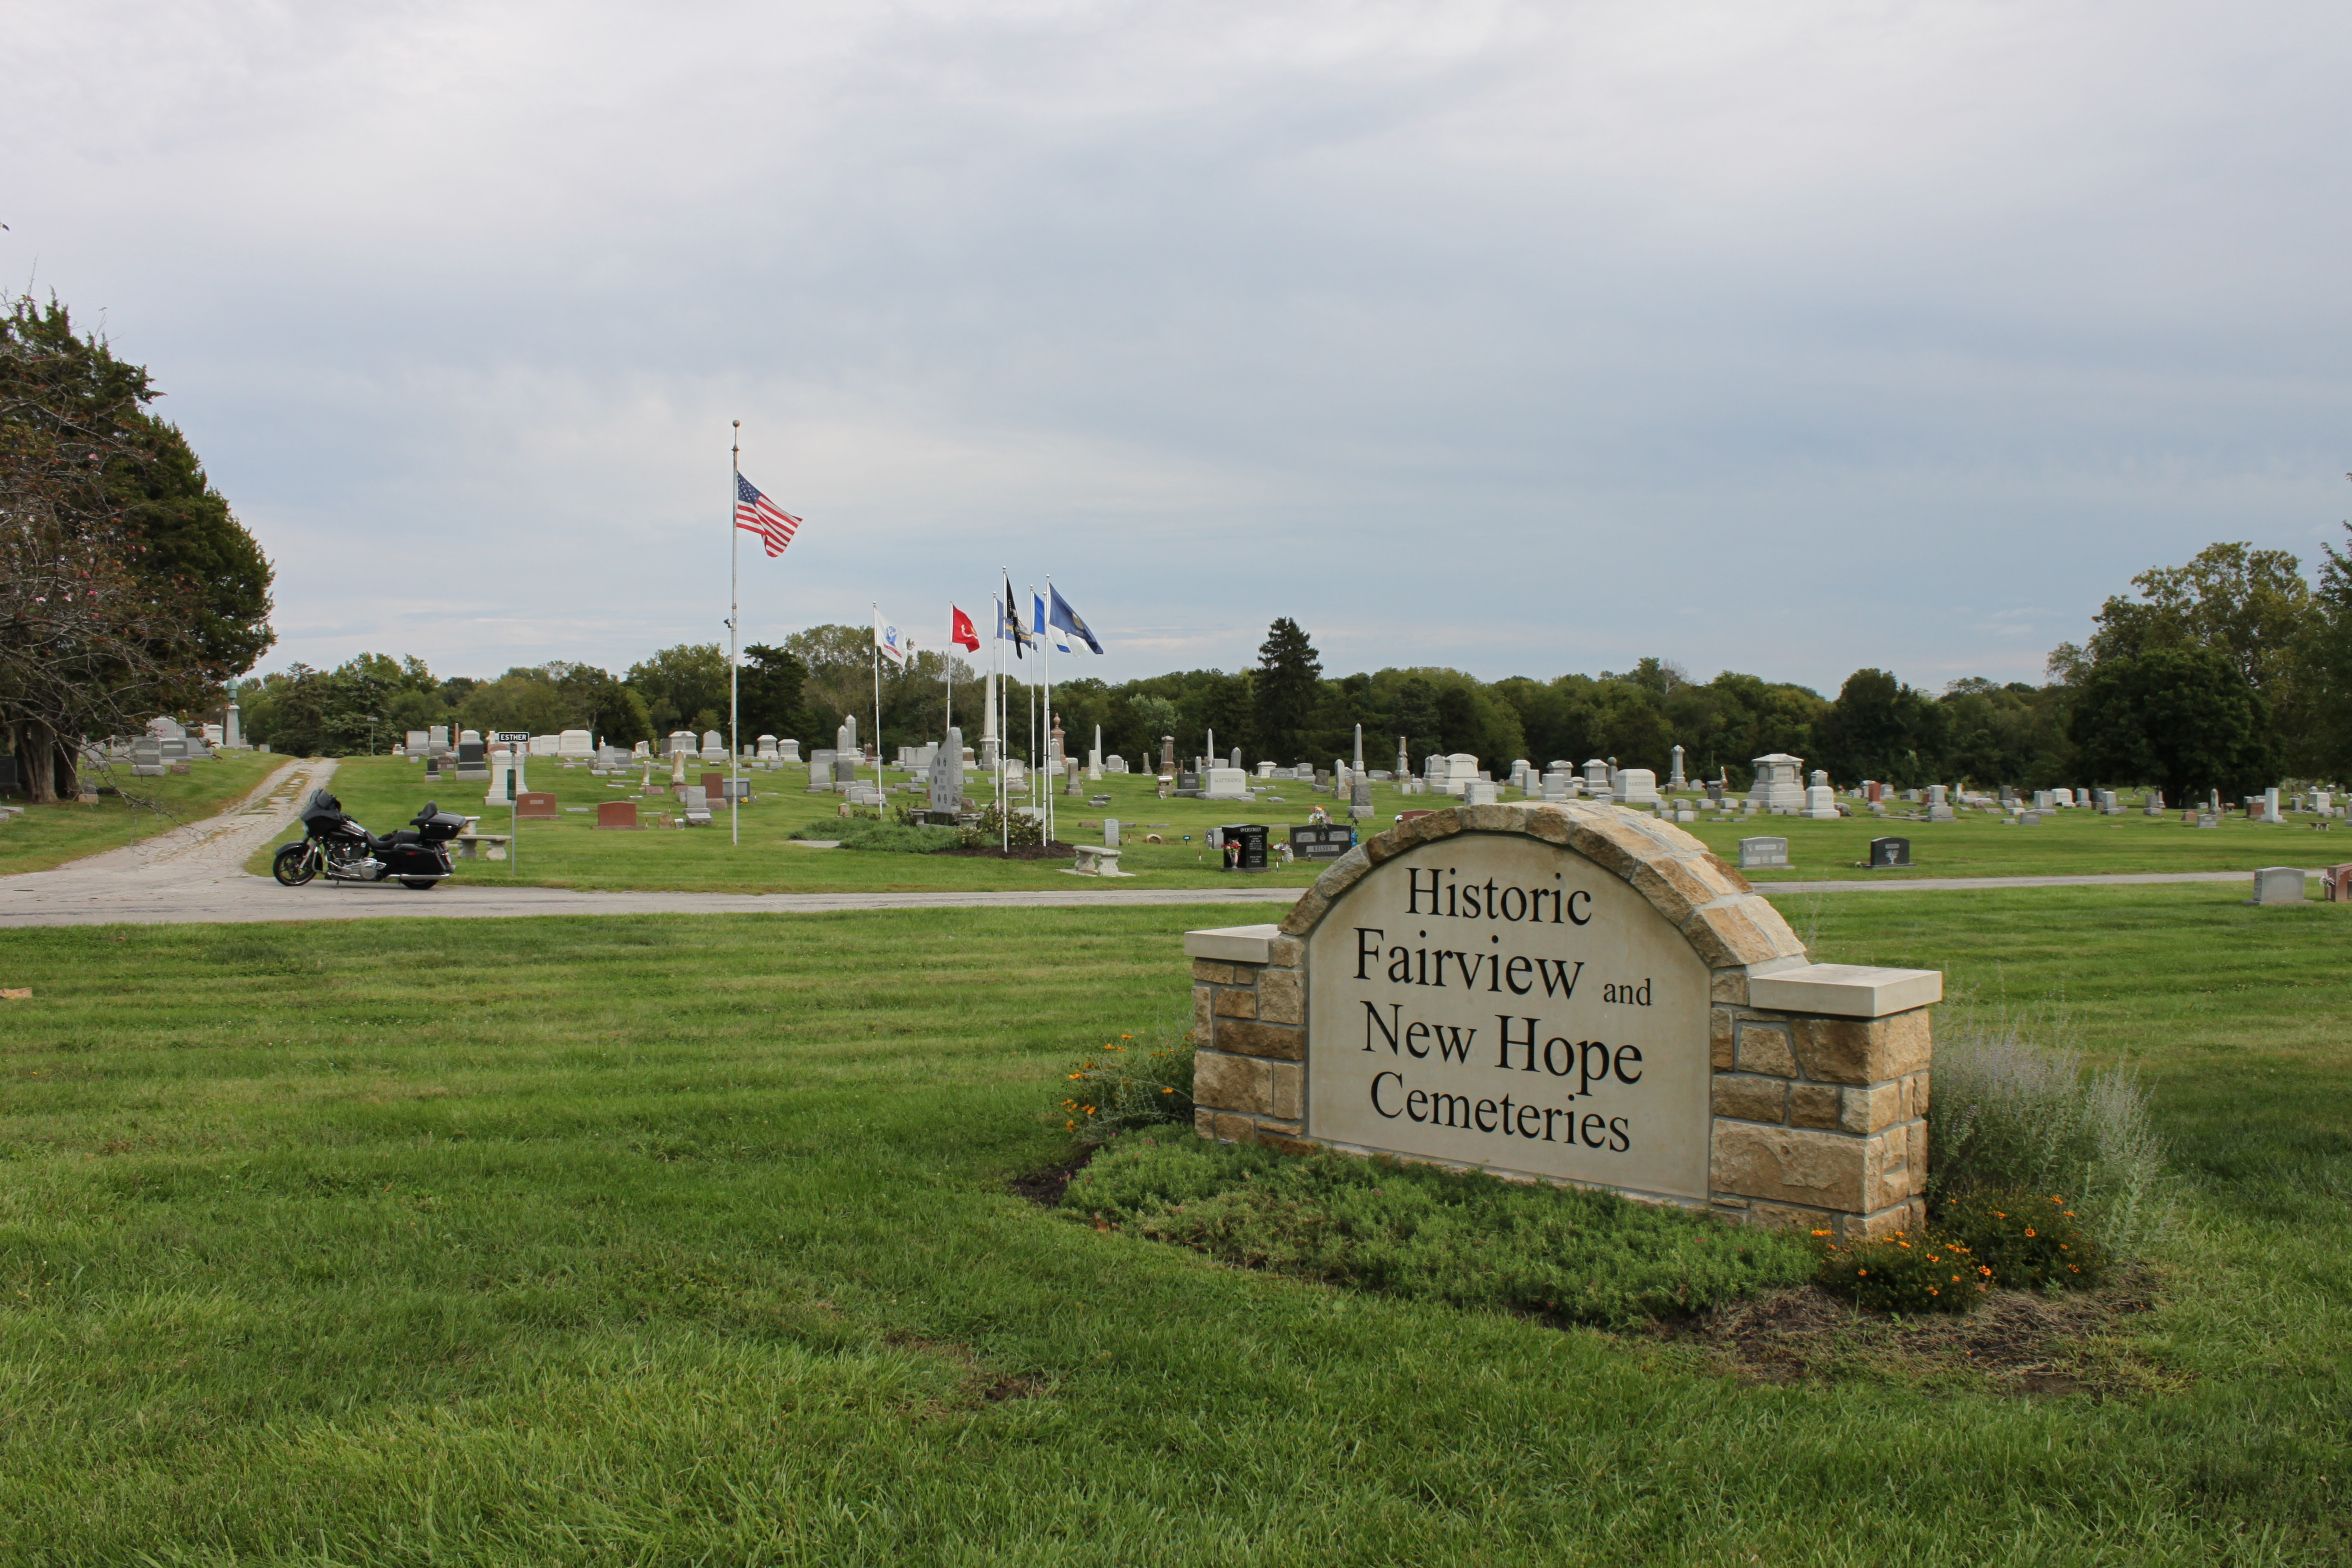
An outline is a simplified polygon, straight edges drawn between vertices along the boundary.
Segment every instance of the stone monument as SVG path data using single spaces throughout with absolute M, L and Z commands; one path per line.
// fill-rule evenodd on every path
M 1281 923 L 1191 932 L 1184 941 L 1194 969 L 1195 1127 L 1200 1136 L 1299 1152 L 1316 1145 L 1609 1189 L 1750 1222 L 1873 1237 L 1923 1226 L 1931 1008 L 1943 995 L 1940 972 L 1814 964 L 1778 912 L 1687 833 L 1604 804 L 1448 808 L 1406 822 L 1335 861 Z M 1438 989 L 1438 973 L 1472 979 Z

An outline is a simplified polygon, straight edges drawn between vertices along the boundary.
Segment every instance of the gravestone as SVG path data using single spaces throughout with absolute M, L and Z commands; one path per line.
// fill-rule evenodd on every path
M 1739 842 L 1739 870 L 1790 866 L 1787 838 L 1782 836 L 1743 837 Z
M 1183 798 L 1196 798 L 1200 792 L 1200 774 L 1194 769 L 1184 769 L 1176 773 L 1173 794 Z
M 1105 819 L 1102 829 L 1105 847 L 1118 848 L 1121 844 L 1121 827 L 1118 819 Z
M 1656 806 L 1660 801 L 1654 770 L 1642 768 L 1625 768 L 1616 774 L 1613 786 L 1613 797 L 1618 804 L 1632 806 Z
M 1225 869 L 1240 871 L 1261 871 L 1268 868 L 1268 848 L 1269 828 L 1259 824 L 1227 824 L 1217 829 L 1217 842 L 1223 856 Z
M 1609 765 L 1605 759 L 1591 757 L 1583 765 L 1583 788 L 1586 793 L 1597 798 L 1609 798 L 1612 793 Z
M 1216 767 L 1208 769 L 1205 783 L 1200 786 L 1202 798 L 1214 800 L 1247 800 L 1251 798 L 1247 774 L 1239 766 Z
M 1358 769 L 1352 780 L 1349 814 L 1353 821 L 1366 821 L 1373 817 L 1372 780 Z
M 429 735 L 428 731 L 411 729 L 405 732 L 404 751 L 413 760 L 421 760 L 428 749 Z
M 1803 812 L 1806 802 L 1801 776 L 1802 759 L 1786 753 L 1774 753 L 1752 759 L 1757 773 L 1747 798 L 1766 813 L 1793 815 Z
M 1868 865 L 1871 869 L 1908 868 L 1912 865 L 1910 840 L 1903 837 L 1881 837 L 1870 841 Z
M 2298 867 L 2266 867 L 2253 872 L 2253 896 L 2250 902 L 2258 906 L 2300 904 L 2306 901 L 2304 872 Z
M 772 734 L 762 734 L 755 739 L 755 756 L 761 760 L 773 761 L 778 759 L 777 738 Z
M 490 776 L 486 747 L 476 732 L 469 730 L 464 733 L 471 738 L 461 739 L 457 751 L 456 777 L 461 781 L 487 781 Z
M 1161 739 L 1158 772 L 1161 777 L 1173 777 L 1177 771 L 1173 735 L 1163 735 Z
M 1443 810 L 1402 825 L 1333 863 L 1281 923 L 1188 933 L 1195 983 L 1195 1130 L 1204 1137 L 1297 1152 L 1313 1145 L 1608 1189 L 1752 1222 L 1877 1237 L 1923 1224 L 1927 1169 L 1924 1110 L 1938 972 L 1813 964 L 1778 913 L 1679 829 L 1636 821 L 1609 804 L 1499 806 Z
M 697 738 L 691 731 L 673 731 L 667 735 L 664 746 L 664 755 L 674 755 L 694 752 L 697 748 Z
M 706 792 L 700 786 L 687 786 L 681 796 L 683 822 L 689 826 L 705 826 L 711 824 L 712 814 L 709 799 Z
M 832 778 L 835 753 L 829 749 L 818 749 L 811 752 L 807 790 L 812 793 L 829 792 L 832 787 Z
M 701 759 L 707 762 L 719 762 L 727 760 L 728 754 L 725 737 L 721 732 L 713 729 L 703 732 L 699 752 Z
M 598 802 L 597 806 L 595 828 L 600 829 L 627 830 L 639 830 L 640 826 L 636 802 L 627 800 Z
M 1671 748 L 1671 763 L 1667 789 L 1678 791 L 1687 788 L 1684 766 L 1685 751 L 1683 746 L 1676 744 Z
M 519 820 L 559 820 L 560 814 L 557 798 L 552 792 L 524 791 L 514 801 L 514 815 Z
M 1815 820 L 1834 820 L 1838 814 L 1834 791 L 1829 784 L 1825 770 L 1814 770 L 1805 793 L 1804 817 Z
M 2322 872 L 2322 895 L 2325 902 L 2352 902 L 2352 862 L 2327 868 Z
M 1303 860 L 1336 860 L 1353 848 L 1356 835 L 1350 827 L 1338 824 L 1305 824 L 1289 828 L 1289 844 L 1295 858 Z
M 937 749 L 929 764 L 925 805 L 933 812 L 960 813 L 964 808 L 964 772 L 962 764 L 962 737 L 960 727 L 949 727 L 945 744 Z
M 163 777 L 167 767 L 161 741 L 150 737 L 134 741 L 131 748 L 131 773 L 133 777 Z
M 1499 798 L 1499 787 L 1490 781 L 1475 778 L 1464 782 L 1460 792 L 1467 805 L 1495 805 Z
M 1104 758 L 1103 769 L 1105 773 L 1114 776 L 1126 776 L 1130 770 L 1128 764 L 1122 755 L 1114 753 Z
M 448 751 L 451 746 L 450 733 L 448 725 L 433 725 L 428 727 L 427 736 L 428 753 L 439 753 Z

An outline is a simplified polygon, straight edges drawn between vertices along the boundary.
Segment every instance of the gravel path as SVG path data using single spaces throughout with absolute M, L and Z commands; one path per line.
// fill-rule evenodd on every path
M 1271 918 L 1300 895 L 1297 888 L 1061 889 L 982 892 L 745 894 L 676 892 L 594 892 L 455 879 L 426 894 L 391 884 L 316 883 L 293 890 L 243 871 L 243 862 L 293 821 L 299 801 L 334 775 L 333 760 L 305 760 L 282 766 L 239 805 L 220 815 L 44 872 L 0 877 L 0 928 L 96 924 L 232 923 L 397 917 L 486 918 L 547 915 L 620 915 L 662 913 L 819 913 L 855 910 L 1266 904 Z M 1757 884 L 1767 895 L 1866 892 L 1963 891 L 2065 886 L 2131 886 L 2176 883 L 2251 883 L 2250 871 L 2086 875 L 1817 880 Z

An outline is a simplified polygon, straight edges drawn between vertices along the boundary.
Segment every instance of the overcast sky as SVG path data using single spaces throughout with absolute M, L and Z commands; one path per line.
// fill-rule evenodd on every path
M 1272 616 L 1297 617 L 1332 671 L 1447 663 L 1487 676 L 1624 669 L 1646 653 L 1820 686 L 1875 664 L 1931 689 L 1966 674 L 2027 679 L 2134 572 L 2234 537 L 2314 558 L 2352 506 L 2352 5 L 1793 4 L 614 4 L 420 0 L 348 6 L 30 0 L 11 9 L 0 117 L 0 278 L 59 296 L 152 372 L 218 485 L 277 565 L 277 642 L 264 668 L 379 649 L 476 675 L 561 656 L 621 668 L 658 645 L 726 636 L 729 420 L 742 419 L 744 472 L 807 523 L 783 559 L 743 558 L 745 640 L 883 612 L 936 645 L 951 598 L 980 613 L 1003 564 L 1021 587 L 1050 573 L 1110 646 L 1089 674 L 1251 664 Z

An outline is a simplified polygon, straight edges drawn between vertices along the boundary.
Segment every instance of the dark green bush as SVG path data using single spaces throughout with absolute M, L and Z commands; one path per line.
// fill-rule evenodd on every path
M 1695 1313 L 1764 1290 L 1803 1282 L 1814 1263 L 1807 1242 L 1787 1233 L 1733 1229 L 1710 1217 L 1592 1191 L 1508 1182 L 1492 1177 L 1329 1153 L 1295 1156 L 1217 1144 L 1168 1130 L 1120 1138 L 1074 1179 L 1063 1198 L 1064 1211 L 1148 1238 L 1188 1246 L 1228 1262 L 1356 1288 L 1471 1307 L 1535 1313 L 1563 1321 L 1622 1327 Z

